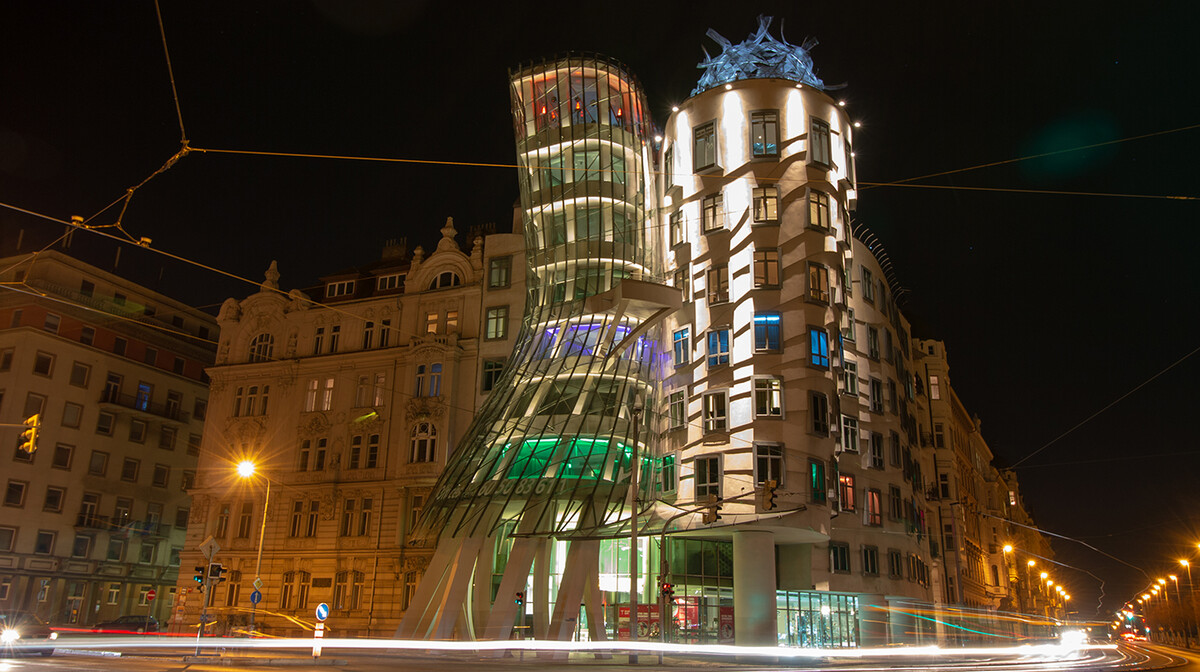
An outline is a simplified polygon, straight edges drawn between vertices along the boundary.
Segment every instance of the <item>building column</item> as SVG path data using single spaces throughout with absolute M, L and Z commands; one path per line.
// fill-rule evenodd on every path
M 777 642 L 776 570 L 774 536 L 772 532 L 760 530 L 734 530 L 733 535 L 734 584 L 734 611 L 735 641 L 737 645 L 776 646 Z

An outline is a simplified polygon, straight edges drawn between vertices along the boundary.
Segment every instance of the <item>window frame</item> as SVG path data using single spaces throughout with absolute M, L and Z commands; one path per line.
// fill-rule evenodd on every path
M 831 127 L 829 122 L 814 116 L 810 120 L 808 143 L 808 158 L 810 164 L 828 168 L 833 168 L 831 148 Z
M 776 108 L 750 111 L 749 137 L 750 153 L 754 159 L 765 159 L 778 158 L 780 154 L 780 111 Z M 760 143 L 755 142 L 759 135 L 764 137 L 759 150 Z M 773 142 L 769 141 L 773 136 Z
M 781 420 L 785 418 L 784 403 L 784 387 L 782 377 L 760 375 L 753 378 L 754 417 L 758 419 L 766 419 Z M 771 401 L 777 402 L 773 408 Z
M 702 427 L 705 434 L 714 434 L 727 433 L 729 429 L 729 390 L 724 389 L 706 391 L 703 395 Z
M 693 127 L 693 171 L 697 173 L 719 168 L 719 145 L 715 119 Z
M 695 501 L 702 501 L 713 495 L 719 500 L 722 496 L 723 466 L 722 455 L 710 453 L 696 456 L 693 461 L 693 486 Z M 706 479 L 701 481 L 701 471 Z M 702 470 L 700 464 L 706 465 Z

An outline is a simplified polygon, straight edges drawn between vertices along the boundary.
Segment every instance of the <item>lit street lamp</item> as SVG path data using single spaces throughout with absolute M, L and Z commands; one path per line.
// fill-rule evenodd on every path
M 262 477 L 266 485 L 263 510 L 257 552 L 254 588 L 258 591 L 261 584 L 261 562 L 265 532 L 267 511 L 269 504 L 270 481 L 265 474 L 258 473 L 255 463 L 249 460 L 244 460 L 237 465 L 237 472 L 242 479 L 248 479 L 257 474 Z M 254 637 L 255 629 L 255 621 L 257 602 L 252 602 L 252 609 L 250 619 L 250 634 Z

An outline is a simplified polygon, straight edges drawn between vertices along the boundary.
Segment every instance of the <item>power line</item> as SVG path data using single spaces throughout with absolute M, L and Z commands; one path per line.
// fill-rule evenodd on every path
M 167 44 L 163 22 L 158 0 L 155 0 L 155 9 L 163 47 L 164 55 L 167 67 L 181 134 L 181 143 L 186 147 L 188 141 L 183 120 L 180 103 Z
M 898 187 L 953 190 L 979 191 L 1009 193 L 1021 193 L 1059 195 L 1093 196 L 1165 200 L 1172 200 L 1191 201 L 1200 200 L 1200 197 L 1188 196 L 1154 195 L 1101 192 L 1067 191 L 1035 189 L 1001 188 L 943 185 L 859 182 L 860 185 L 880 187 Z

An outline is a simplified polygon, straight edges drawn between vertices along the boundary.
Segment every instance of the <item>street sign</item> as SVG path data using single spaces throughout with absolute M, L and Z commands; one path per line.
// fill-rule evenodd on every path
M 210 562 L 212 559 L 220 549 L 219 545 L 211 535 L 199 545 L 199 549 Z
M 322 648 L 321 641 L 324 635 L 324 622 L 319 622 L 315 624 L 314 631 L 314 639 L 312 655 L 315 658 L 319 658 L 321 654 Z M 320 613 L 320 607 L 324 607 L 327 605 L 323 604 L 318 607 L 318 613 Z
M 318 621 L 325 621 L 329 614 L 329 606 L 325 603 L 321 603 L 316 606 L 315 615 Z
M 252 584 L 256 591 L 261 591 L 264 584 L 260 577 L 256 577 Z
M 156 589 L 150 589 L 145 596 L 148 601 L 153 601 L 156 596 Z
M 256 605 L 260 602 L 262 598 L 262 593 L 258 590 L 254 590 L 250 596 L 250 600 L 252 604 Z

